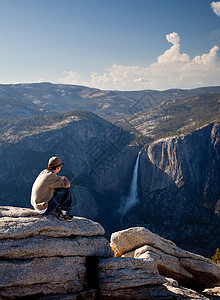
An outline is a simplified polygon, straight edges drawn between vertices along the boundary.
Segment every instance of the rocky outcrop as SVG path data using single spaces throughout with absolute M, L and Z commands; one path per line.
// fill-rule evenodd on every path
M 111 244 L 117 256 L 123 255 L 127 257 L 132 257 L 142 259 L 153 259 L 157 264 L 160 275 L 173 278 L 178 281 L 181 285 L 195 288 L 196 289 L 202 290 L 207 287 L 214 287 L 220 285 L 220 266 L 219 266 L 207 258 L 192 253 L 179 248 L 172 242 L 163 238 L 158 235 L 153 233 L 147 229 L 142 227 L 136 227 L 111 234 Z
M 167 268 L 172 269 L 172 260 L 176 253 L 182 253 L 192 260 L 193 254 L 186 254 L 183 250 L 175 248 L 173 243 L 144 230 L 136 229 L 136 239 L 131 240 L 131 235 L 125 239 L 120 232 L 114 234 L 115 238 L 111 242 L 120 254 L 130 250 L 128 243 L 132 242 L 135 248 L 145 244 L 148 232 L 148 240 L 153 245 L 152 249 L 159 251 L 159 246 L 167 251 L 171 257 L 170 261 L 163 258 L 159 262 L 152 251 L 153 255 L 149 254 L 143 247 L 134 251 L 134 256 L 139 258 L 128 257 L 113 258 L 109 242 L 103 237 L 104 229 L 100 224 L 84 218 L 76 217 L 70 222 L 62 221 L 51 215 L 46 216 L 37 214 L 33 210 L 15 207 L 0 207 L 0 299 L 17 299 L 25 297 L 44 300 L 54 299 L 67 300 L 87 299 L 92 300 L 116 300 L 176 299 L 213 299 L 209 288 L 207 297 L 187 288 L 180 287 L 174 279 L 163 277 L 160 266 L 165 263 Z M 121 245 L 117 246 L 119 241 L 120 235 Z M 200 268 L 204 268 L 204 264 L 200 264 Z M 209 278 L 213 278 L 211 271 Z M 199 257 L 197 262 L 202 261 Z M 197 270 L 195 266 L 190 267 Z
M 99 298 L 102 300 L 155 300 L 164 299 L 168 300 L 177 299 L 202 299 L 206 300 L 211 299 L 219 299 L 211 296 L 211 292 L 204 294 L 198 293 L 195 291 L 178 285 L 178 282 L 170 278 L 166 278 L 159 275 L 156 262 L 152 258 L 140 259 L 120 257 L 118 258 L 100 259 L 98 266 L 99 282 Z M 216 289 L 214 294 L 217 295 Z
M 43 296 L 43 295 L 71 293 L 75 295 L 83 293 L 88 290 L 91 260 L 100 257 L 111 257 L 112 253 L 109 243 L 103 236 L 104 230 L 100 224 L 84 218 L 76 217 L 70 222 L 61 221 L 54 216 L 50 215 L 46 216 L 37 215 L 33 210 L 15 207 L 0 207 L 0 270 L 1 275 L 0 290 L 0 296 L 6 299 L 34 295 Z
M 150 286 L 159 287 L 166 282 L 165 278 L 159 275 L 155 261 L 150 259 L 137 260 L 133 258 L 111 258 L 101 260 L 98 265 L 99 275 L 99 280 L 100 294 L 103 299 L 119 299 L 124 297 L 129 294 L 138 299 L 137 293 L 138 294 L 143 296 L 145 289 Z

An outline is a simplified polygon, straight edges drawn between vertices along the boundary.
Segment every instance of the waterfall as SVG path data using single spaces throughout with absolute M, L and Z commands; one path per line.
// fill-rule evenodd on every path
M 122 202 L 118 211 L 121 215 L 121 223 L 124 216 L 125 216 L 129 209 L 138 204 L 139 202 L 137 185 L 138 175 L 138 169 L 140 152 L 139 152 L 137 157 L 133 173 L 132 181 L 131 184 L 129 194 L 128 196 L 122 199 Z

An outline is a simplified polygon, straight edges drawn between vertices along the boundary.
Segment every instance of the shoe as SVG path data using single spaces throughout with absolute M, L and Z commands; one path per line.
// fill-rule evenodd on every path
M 57 217 L 57 218 L 61 217 L 59 216 L 63 214 L 62 213 L 60 209 L 55 209 L 57 210 L 54 210 L 51 214 Z
M 54 213 L 53 213 L 58 219 L 66 221 L 72 221 L 73 217 L 74 216 L 72 216 L 67 212 L 64 216 L 61 211 L 54 211 Z
M 61 216 L 60 214 L 59 219 L 68 221 L 72 221 L 73 217 L 73 216 L 68 213 L 70 212 L 66 212 L 66 213 L 64 216 L 61 212 Z

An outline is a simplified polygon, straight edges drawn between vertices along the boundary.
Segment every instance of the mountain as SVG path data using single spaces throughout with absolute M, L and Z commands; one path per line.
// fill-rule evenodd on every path
M 145 111 L 157 107 L 160 103 L 202 94 L 220 93 L 220 87 L 207 87 L 188 90 L 174 89 L 163 91 L 148 90 L 127 92 L 117 91 L 105 91 L 93 88 L 83 86 L 59 84 L 54 84 L 46 83 L 14 84 L 0 85 L 0 120 L 5 122 L 9 120 L 28 117 L 38 114 L 44 114 L 66 112 L 74 110 L 84 110 L 96 113 L 100 116 L 108 119 L 115 120 L 123 116 L 129 116 L 135 113 Z
M 162 103 L 156 107 L 133 115 L 125 119 L 120 120 L 115 123 L 126 129 L 126 124 L 129 124 L 131 128 L 137 132 L 140 140 L 142 138 L 145 142 L 159 139 L 165 137 L 186 134 L 191 132 L 212 122 L 220 120 L 220 93 L 213 94 L 205 94 L 167 101 Z
M 30 193 L 33 182 L 40 171 L 47 167 L 48 158 L 57 154 L 65 163 L 61 173 L 70 179 L 73 199 L 72 214 L 88 217 L 101 223 L 106 230 L 106 237 L 113 232 L 131 226 L 144 226 L 161 235 L 172 240 L 185 249 L 210 257 L 219 245 L 219 201 L 220 197 L 219 154 L 220 87 L 210 87 L 191 90 L 145 91 L 128 92 L 110 91 L 103 91 L 80 86 L 62 85 L 55 85 L 49 83 L 0 86 L 0 119 L 1 123 L 0 154 L 1 173 L 0 178 L 0 205 L 8 205 L 30 207 Z M 138 187 L 140 204 L 130 209 L 121 221 L 119 210 L 122 200 L 128 195 L 137 156 L 141 149 L 138 173 Z
M 147 91 L 134 93 L 131 95 L 125 96 L 123 92 L 107 91 L 103 91 L 98 89 L 90 88 L 82 86 L 46 83 L 36 83 L 30 84 L 0 85 L 0 98 L 1 104 L 0 117 L 4 119 L 12 118 L 29 117 L 36 114 L 45 114 L 57 112 L 66 112 L 74 110 L 84 110 L 96 113 L 103 117 L 110 118 L 117 118 L 125 114 L 130 114 L 134 112 L 140 111 L 140 108 L 135 107 L 137 99 L 143 96 L 141 95 Z M 157 105 L 158 101 L 149 104 L 151 107 Z M 145 102 L 149 102 L 147 98 Z

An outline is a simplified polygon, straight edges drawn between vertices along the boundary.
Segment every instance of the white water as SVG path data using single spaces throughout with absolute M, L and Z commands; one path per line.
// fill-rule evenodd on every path
M 138 204 L 139 202 L 137 185 L 138 175 L 138 171 L 139 159 L 140 153 L 138 153 L 133 173 L 133 176 L 130 188 L 129 195 L 123 199 L 122 198 L 122 202 L 118 211 L 121 215 L 121 223 L 124 216 L 125 216 L 129 209 Z

